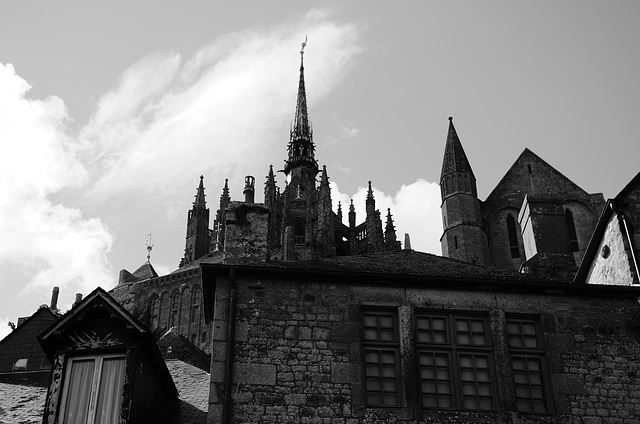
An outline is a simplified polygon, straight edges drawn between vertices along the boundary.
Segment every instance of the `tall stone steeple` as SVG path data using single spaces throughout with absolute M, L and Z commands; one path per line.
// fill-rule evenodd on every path
M 284 172 L 287 176 L 296 169 L 302 167 L 307 168 L 313 173 L 313 178 L 319 171 L 317 163 L 314 156 L 315 150 L 315 146 L 313 142 L 313 132 L 308 115 L 303 62 L 304 48 L 306 45 L 306 40 L 300 52 L 301 56 L 300 72 L 296 110 L 292 127 L 290 134 L 290 141 L 288 145 L 288 158 L 285 165 Z
M 443 256 L 477 264 L 491 265 L 487 234 L 484 229 L 480 202 L 477 196 L 476 180 L 453 123 L 453 118 L 449 116 L 449 126 L 444 155 L 440 182 L 442 202 L 441 208 L 443 219 L 444 232 L 441 238 L 441 244 Z
M 211 237 L 209 231 L 209 209 L 206 208 L 203 180 L 204 176 L 200 176 L 200 182 L 195 197 L 192 208 L 188 213 L 185 250 L 184 256 L 179 266 L 188 264 L 205 255 L 209 252 L 209 247 L 211 243 Z

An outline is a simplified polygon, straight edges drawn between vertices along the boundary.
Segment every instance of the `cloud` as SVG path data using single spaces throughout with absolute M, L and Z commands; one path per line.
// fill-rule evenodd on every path
M 264 158 L 276 146 L 281 147 L 283 128 L 291 119 L 297 88 L 298 68 L 298 51 L 300 43 L 307 35 L 309 40 L 305 57 L 305 78 L 313 83 L 307 90 L 309 103 L 313 104 L 332 90 L 350 65 L 352 58 L 361 50 L 358 46 L 359 29 L 355 25 L 331 23 L 327 14 L 315 11 L 293 23 L 259 31 L 252 30 L 231 34 L 200 50 L 187 61 L 176 54 L 156 55 L 145 58 L 124 72 L 117 87 L 100 99 L 96 112 L 80 134 L 83 148 L 82 155 L 91 164 L 93 185 L 87 196 L 94 202 L 107 202 L 116 198 L 122 201 L 128 196 L 162 192 L 165 199 L 181 194 L 185 184 L 191 185 L 199 173 L 205 173 L 208 181 L 241 180 L 251 163 L 266 169 Z M 185 163 L 193 171 L 185 173 Z
M 0 287 L 6 290 L 10 282 L 14 289 L 26 283 L 26 291 L 35 292 L 44 296 L 34 296 L 36 305 L 46 299 L 53 285 L 79 290 L 86 290 L 111 281 L 107 256 L 113 239 L 105 225 L 97 218 L 84 219 L 80 210 L 53 201 L 52 197 L 64 190 L 80 188 L 87 180 L 87 170 L 76 156 L 78 145 L 65 133 L 65 124 L 68 119 L 66 109 L 61 99 L 52 96 L 44 100 L 27 99 L 26 95 L 30 88 L 29 84 L 15 73 L 13 66 L 0 64 L 0 128 L 0 229 L 2 240 L 0 247 Z
M 402 185 L 396 194 L 387 194 L 372 186 L 377 209 L 380 210 L 384 228 L 386 222 L 387 208 L 390 208 L 396 231 L 397 238 L 404 244 L 404 234 L 409 233 L 412 249 L 441 255 L 441 251 L 439 239 L 442 233 L 441 213 L 439 208 L 440 200 L 440 190 L 438 184 L 420 179 L 411 184 Z M 365 205 L 368 187 L 359 187 L 355 194 L 351 196 L 340 191 L 336 183 L 331 182 L 333 207 L 336 211 L 340 201 L 342 205 L 343 216 L 346 224 L 351 199 L 353 199 L 358 224 L 364 221 L 366 216 Z

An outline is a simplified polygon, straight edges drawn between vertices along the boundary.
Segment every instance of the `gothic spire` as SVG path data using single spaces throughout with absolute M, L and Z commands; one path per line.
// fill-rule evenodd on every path
M 449 126 L 441 175 L 441 180 L 447 175 L 455 173 L 464 173 L 470 175 L 475 180 L 474 175 L 459 138 L 453 124 L 453 118 L 449 116 Z
M 306 44 L 306 38 L 300 52 L 301 56 L 300 73 L 295 116 L 290 135 L 290 141 L 288 145 L 288 157 L 284 171 L 287 176 L 291 169 L 304 165 L 310 167 L 317 175 L 318 167 L 314 157 L 315 146 L 313 142 L 313 133 L 308 115 L 304 73 L 303 55 Z
M 325 187 L 325 188 L 329 187 L 329 178 L 327 172 L 326 165 L 323 165 L 323 170 L 321 180 L 321 187 Z
M 296 109 L 293 132 L 295 136 L 311 140 L 311 133 L 307 109 L 307 105 L 305 85 L 304 74 L 304 67 L 303 62 L 304 48 L 306 45 L 306 37 L 300 52 L 301 56 L 300 73 Z
M 220 210 L 223 211 L 229 203 L 231 199 L 230 198 L 229 194 L 228 179 L 225 179 L 225 184 L 222 193 L 220 197 Z
M 194 209 L 206 209 L 206 204 L 204 191 L 203 180 L 203 175 L 201 175 L 199 184 L 193 205 Z

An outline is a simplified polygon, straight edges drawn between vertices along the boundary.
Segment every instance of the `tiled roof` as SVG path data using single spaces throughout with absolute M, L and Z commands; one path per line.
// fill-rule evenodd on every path
M 209 374 L 198 368 L 179 360 L 167 360 L 166 363 L 179 394 L 179 399 L 178 408 L 170 414 L 172 417 L 167 420 L 166 423 L 193 424 L 206 423 L 207 417 L 210 378 Z
M 43 414 L 47 389 L 41 387 L 16 385 L 0 383 L 0 423 L 18 423 L 22 424 L 41 423 Z

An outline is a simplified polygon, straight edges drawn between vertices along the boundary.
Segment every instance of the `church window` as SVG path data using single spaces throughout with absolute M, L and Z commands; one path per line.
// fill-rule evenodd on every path
M 490 342 L 488 322 L 484 316 L 437 313 L 418 313 L 416 317 L 416 354 L 419 370 L 419 385 L 422 408 L 433 409 L 453 409 L 490 411 L 495 409 L 494 398 L 494 390 L 492 381 L 493 367 L 491 358 L 492 348 Z
M 576 252 L 580 250 L 579 249 L 575 225 L 572 212 L 568 208 L 565 211 L 565 217 L 568 235 L 569 241 L 569 245 L 572 252 Z
M 191 313 L 191 317 L 190 321 L 191 323 L 195 323 L 199 322 L 200 318 L 200 306 L 201 300 L 200 293 L 200 289 L 196 287 L 194 290 L 192 302 Z
M 305 228 L 304 223 L 300 221 L 296 221 L 294 224 L 294 238 L 295 244 L 304 244 L 305 240 Z
M 532 172 L 532 168 L 530 164 L 527 165 L 528 171 L 528 173 L 531 174 Z
M 176 290 L 172 296 L 171 302 L 170 321 L 170 326 L 175 327 L 179 326 L 179 314 L 180 296 L 180 292 Z
M 458 250 L 458 240 L 457 236 L 454 236 L 454 246 L 455 250 Z
M 149 312 L 149 324 L 152 330 L 157 329 L 159 320 L 159 314 L 160 302 L 158 296 L 154 295 L 149 301 L 149 306 L 148 304 Z
M 67 361 L 65 380 L 61 399 L 60 422 L 64 424 L 100 424 L 117 422 L 120 417 L 120 413 L 125 375 L 125 355 L 97 355 L 95 356 L 72 357 Z
M 510 213 L 506 219 L 507 230 L 511 255 L 512 258 L 520 258 L 520 252 L 518 239 L 514 217 Z
M 392 311 L 371 310 L 363 313 L 363 336 L 362 343 L 365 366 L 366 404 L 370 406 L 400 406 L 401 401 L 400 364 L 400 357 L 397 314 Z

